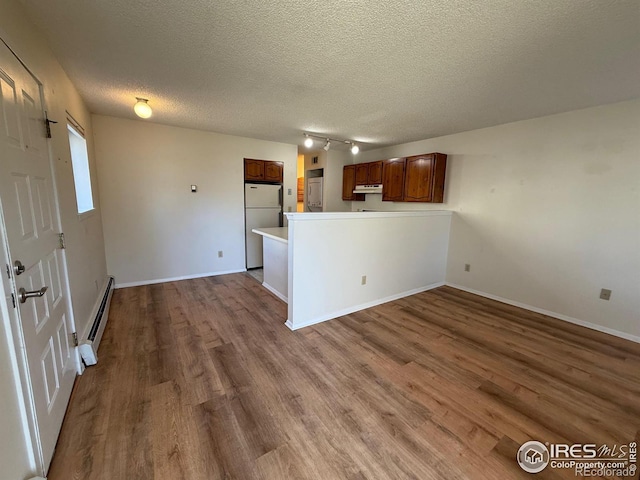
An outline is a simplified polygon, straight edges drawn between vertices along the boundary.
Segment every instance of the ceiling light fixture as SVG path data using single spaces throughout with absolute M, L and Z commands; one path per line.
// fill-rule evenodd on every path
M 137 102 L 135 103 L 134 108 L 135 113 L 140 117 L 144 119 L 150 118 L 152 115 L 152 110 L 148 103 L 148 99 L 136 97 Z
M 310 148 L 312 147 L 314 143 L 312 138 L 307 134 L 306 133 L 304 134 L 306 138 L 304 142 L 305 147 Z
M 360 149 L 358 145 L 354 141 L 348 140 L 340 140 L 328 137 L 321 136 L 308 133 L 303 133 L 305 138 L 304 143 L 305 147 L 309 148 L 313 147 L 314 143 L 314 138 L 322 140 L 326 143 L 324 145 L 322 148 L 327 152 L 331 147 L 332 142 L 339 144 L 344 144 L 349 145 L 351 153 L 355 155 L 359 153 Z

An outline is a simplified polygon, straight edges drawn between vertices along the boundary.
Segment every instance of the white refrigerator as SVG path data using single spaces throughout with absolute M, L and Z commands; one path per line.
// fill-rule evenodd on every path
M 246 247 L 246 269 L 263 267 L 263 249 L 262 236 L 253 233 L 252 229 L 257 228 L 282 227 L 282 185 L 254 184 L 247 183 L 245 186 L 245 225 Z

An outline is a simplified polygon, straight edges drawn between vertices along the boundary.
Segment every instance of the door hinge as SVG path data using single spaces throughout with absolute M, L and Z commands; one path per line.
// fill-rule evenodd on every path
M 14 308 L 16 308 L 16 301 L 15 296 L 12 292 L 11 294 L 11 296 L 13 307 Z
M 76 348 L 79 345 L 78 340 L 77 332 L 73 332 L 72 335 L 73 343 Z
M 59 248 L 62 249 L 66 249 L 66 245 L 64 233 L 60 233 L 58 234 L 59 240 Z
M 11 270 L 8 264 L 6 264 L 6 272 L 9 280 L 10 278 L 11 280 Z
M 59 122 L 51 120 L 47 117 L 47 112 L 45 112 L 45 124 L 46 134 L 46 138 L 52 138 L 51 129 L 51 124 L 56 124 Z

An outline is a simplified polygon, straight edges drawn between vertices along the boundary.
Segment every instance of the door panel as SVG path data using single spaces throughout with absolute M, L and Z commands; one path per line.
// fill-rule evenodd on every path
M 18 216 L 22 241 L 26 241 L 35 237 L 36 233 L 35 226 L 35 216 L 30 194 L 29 178 L 25 175 L 12 173 L 13 187 L 15 194 L 15 202 L 17 209 L 16 213 Z
M 6 145 L 21 148 L 22 142 L 21 136 L 20 123 L 17 106 L 17 96 L 15 88 L 15 84 L 0 68 L 0 93 L 2 96 L 2 115 L 0 115 L 0 121 L 2 122 Z
M 38 291 L 45 286 L 49 289 L 41 296 L 16 302 L 17 318 L 15 344 L 25 346 L 18 349 L 25 364 L 22 370 L 27 378 L 27 397 L 30 402 L 28 410 L 35 413 L 33 429 L 37 434 L 36 454 L 45 474 L 51 460 L 75 377 L 75 356 L 70 337 L 74 329 L 68 309 L 64 257 L 58 249 L 58 219 L 51 167 L 46 140 L 41 90 L 40 85 L 4 44 L 0 44 L 0 184 L 0 194 L 7 244 L 0 246 L 8 251 L 11 265 L 18 259 L 24 266 L 25 272 L 11 275 L 13 293 L 18 301 L 20 289 Z
M 266 208 L 279 207 L 281 204 L 281 194 L 282 186 L 278 185 L 250 184 L 245 184 L 245 208 Z

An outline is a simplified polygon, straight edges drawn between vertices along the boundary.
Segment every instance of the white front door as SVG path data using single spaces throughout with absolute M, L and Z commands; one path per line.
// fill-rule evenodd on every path
M 40 85 L 5 45 L 0 42 L 0 211 L 3 218 L 7 242 L 0 247 L 8 250 L 9 265 L 7 274 L 2 264 L 2 274 L 9 277 L 12 285 L 18 321 L 14 341 L 26 358 L 23 370 L 27 381 L 27 395 L 32 405 L 36 454 L 46 472 L 51 460 L 76 374 L 73 345 L 71 340 L 72 326 L 67 304 L 64 259 L 59 248 L 59 218 L 46 136 Z M 15 268 L 18 261 L 25 268 Z M 41 296 L 27 292 L 44 292 Z

